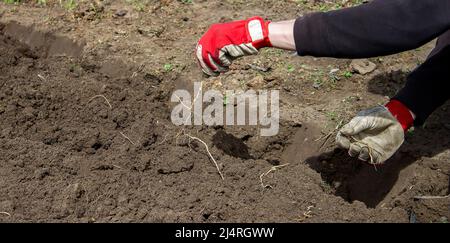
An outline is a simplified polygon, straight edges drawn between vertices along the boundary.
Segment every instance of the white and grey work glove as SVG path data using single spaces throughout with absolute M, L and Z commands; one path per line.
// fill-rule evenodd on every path
M 336 138 L 336 142 L 339 147 L 348 150 L 349 155 L 353 157 L 358 157 L 360 160 L 367 161 L 372 164 L 382 164 L 394 154 L 400 147 L 404 141 L 404 132 L 412 125 L 413 119 L 413 115 L 407 110 L 402 110 L 405 108 L 399 101 L 391 101 L 386 107 L 382 106 L 377 107 L 367 110 L 361 112 L 347 124 L 342 127 L 338 133 Z

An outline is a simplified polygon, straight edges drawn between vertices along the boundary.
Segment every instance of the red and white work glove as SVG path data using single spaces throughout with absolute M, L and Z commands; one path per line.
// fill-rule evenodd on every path
M 203 72 L 211 76 L 217 76 L 220 72 L 224 72 L 228 70 L 228 67 L 234 59 L 246 55 L 253 55 L 257 54 L 259 49 L 265 47 L 271 47 L 268 26 L 270 22 L 269 21 L 265 21 L 260 17 L 253 17 L 246 20 L 237 21 L 212 25 L 208 31 L 202 36 L 197 45 L 196 50 L 196 55 Z
M 394 154 L 400 147 L 404 141 L 404 133 L 413 125 L 414 119 L 413 115 L 407 107 L 397 100 L 391 100 L 388 104 L 367 110 L 361 112 L 347 124 L 343 126 L 338 133 L 336 138 L 336 142 L 339 147 L 348 150 L 349 155 L 353 157 L 357 157 L 361 160 L 370 162 L 372 164 L 382 164 Z

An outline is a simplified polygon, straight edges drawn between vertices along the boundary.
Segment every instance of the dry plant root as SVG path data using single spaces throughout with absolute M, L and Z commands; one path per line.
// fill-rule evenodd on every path
M 224 179 L 224 177 L 221 171 L 217 162 L 214 158 L 210 152 L 209 147 L 204 141 L 196 137 L 192 136 L 188 134 L 183 134 L 186 135 L 190 139 L 199 141 L 201 143 L 205 146 L 206 150 L 207 153 L 214 164 L 218 172 L 222 179 L 223 181 Z
M 342 127 L 343 120 L 341 120 L 337 125 L 334 130 L 323 136 L 313 141 L 317 142 L 323 139 L 325 139 L 324 140 L 318 150 L 319 151 L 321 151 L 327 144 L 329 140 L 332 136 L 332 135 L 336 135 L 338 130 Z
M 450 194 L 446 196 L 415 196 L 414 199 L 443 199 L 450 198 Z
M 122 132 L 119 132 L 121 135 L 133 145 L 136 146 L 136 144 L 127 136 Z
M 46 78 L 42 75 L 40 74 L 36 75 L 42 80 L 40 81 L 47 82 Z
M 271 167 L 268 171 L 261 174 L 260 177 L 260 182 L 262 187 L 265 188 L 272 188 L 272 186 L 263 183 L 263 177 L 267 176 L 268 174 L 284 167 L 290 164 L 288 163 L 285 164 Z
M 312 216 L 312 211 L 311 209 L 315 207 L 311 205 L 312 206 L 308 206 L 306 211 L 300 216 L 296 219 L 295 220 L 299 222 L 302 222 L 307 219 L 312 217 L 313 215 Z
M 224 177 L 221 171 L 217 162 L 214 157 L 211 153 L 209 149 L 209 146 L 204 141 L 197 137 L 195 137 L 189 134 L 185 133 L 184 129 L 183 129 L 175 136 L 176 140 L 175 142 L 177 145 L 178 137 L 182 134 L 186 136 L 191 140 L 196 140 L 201 143 L 203 144 L 210 159 L 211 159 L 215 166 L 222 180 L 224 180 Z M 183 106 L 189 110 L 192 111 L 192 106 L 190 107 L 185 104 L 181 99 L 180 97 L 176 96 L 176 97 L 182 105 Z M 201 84 L 199 91 L 194 98 L 193 103 L 198 99 L 199 95 L 203 89 Z M 191 113 L 190 113 L 186 121 L 189 119 L 191 119 Z
M 107 98 L 103 95 L 96 95 L 92 97 L 91 97 L 88 102 L 89 104 L 93 99 L 98 98 L 99 98 L 99 97 L 104 99 L 110 108 L 111 110 L 112 108 L 112 106 Z

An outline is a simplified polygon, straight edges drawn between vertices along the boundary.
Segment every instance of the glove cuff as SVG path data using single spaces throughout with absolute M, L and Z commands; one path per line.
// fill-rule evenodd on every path
M 411 128 L 414 122 L 414 119 L 409 109 L 403 104 L 400 101 L 396 100 L 392 100 L 385 105 L 385 106 L 390 112 L 398 121 L 401 125 L 403 129 L 405 132 L 410 128 Z
M 252 41 L 252 45 L 257 49 L 258 49 L 266 47 L 272 47 L 272 45 L 269 39 L 269 30 L 268 26 L 270 23 L 270 21 L 264 21 L 263 17 L 256 16 L 251 18 L 247 19 L 247 23 L 246 25 L 248 32 L 249 37 Z

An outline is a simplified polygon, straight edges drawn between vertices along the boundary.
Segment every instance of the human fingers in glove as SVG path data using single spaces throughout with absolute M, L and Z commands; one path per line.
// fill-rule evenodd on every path
M 336 138 L 336 142 L 339 147 L 348 150 L 348 154 L 361 160 L 366 161 L 372 164 L 382 164 L 394 154 L 400 147 L 404 141 L 404 133 L 412 126 L 414 119 L 414 114 L 405 106 L 400 102 L 396 100 L 391 100 L 388 104 L 367 110 L 361 112 L 347 124 L 342 127 L 338 133 Z
M 260 49 L 266 47 L 275 47 L 290 50 L 295 50 L 295 43 L 293 33 L 293 29 L 294 21 L 288 21 L 273 23 L 257 16 L 244 20 L 217 24 L 213 24 L 206 33 L 202 36 L 197 45 L 196 50 L 196 56 L 203 72 L 210 76 L 216 76 L 223 72 L 227 71 L 233 60 L 239 57 L 258 54 Z

